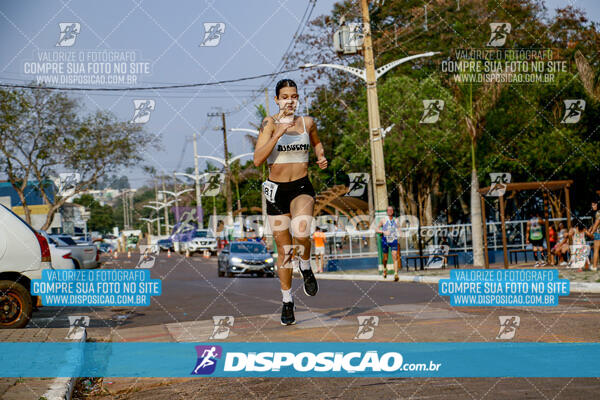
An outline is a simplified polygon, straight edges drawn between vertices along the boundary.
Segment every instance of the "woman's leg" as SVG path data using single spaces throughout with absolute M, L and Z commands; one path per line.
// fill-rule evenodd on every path
M 310 232 L 313 216 L 314 200 L 310 195 L 302 194 L 293 199 L 290 204 L 291 218 L 291 231 L 293 235 L 294 243 L 302 246 L 301 259 L 304 260 L 310 260 L 311 243 L 310 236 Z
M 313 220 L 313 214 L 314 200 L 312 196 L 307 194 L 300 194 L 291 201 L 290 208 L 292 217 L 291 224 L 291 230 L 295 243 L 301 246 L 299 265 L 300 270 L 304 283 L 304 291 L 307 296 L 315 296 L 318 291 L 318 284 L 311 267 L 310 260 L 311 247 L 310 232 Z
M 277 259 L 277 267 L 281 288 L 283 290 L 288 290 L 291 288 L 292 276 L 292 257 L 288 254 L 286 254 L 286 249 L 289 249 L 292 242 L 289 229 L 290 223 L 290 214 L 284 214 L 280 215 L 269 215 L 268 218 L 269 222 L 277 247 L 278 258 Z

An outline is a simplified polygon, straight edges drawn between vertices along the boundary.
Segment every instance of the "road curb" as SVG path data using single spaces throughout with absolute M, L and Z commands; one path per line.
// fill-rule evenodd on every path
M 393 278 L 393 274 L 388 274 L 388 278 L 384 280 L 381 276 L 377 275 L 351 274 L 316 274 L 317 279 L 330 280 L 342 280 L 365 281 L 394 282 Z M 449 279 L 449 277 L 438 277 L 418 275 L 413 275 L 399 274 L 399 281 L 401 282 L 434 284 L 438 283 L 440 279 Z M 570 281 L 570 292 L 579 293 L 600 293 L 600 283 L 576 282 Z
M 74 371 L 67 377 L 58 377 L 53 380 L 49 388 L 42 397 L 48 400 L 71 400 L 74 388 L 79 376 L 78 371 Z M 83 352 L 83 347 L 81 350 L 67 355 L 68 358 L 75 358 L 82 360 L 84 355 Z M 87 338 L 87 330 L 83 326 L 83 336 L 77 341 L 80 343 L 86 342 Z
M 600 293 L 600 283 L 577 282 L 570 282 L 570 292 L 585 293 Z
M 317 279 L 336 280 L 347 280 L 370 281 L 389 282 L 394 283 L 394 274 L 388 274 L 388 279 L 383 279 L 383 277 L 378 275 L 350 274 L 316 274 Z M 432 277 L 428 276 L 399 274 L 399 281 L 402 282 L 425 283 L 437 283 L 443 277 Z

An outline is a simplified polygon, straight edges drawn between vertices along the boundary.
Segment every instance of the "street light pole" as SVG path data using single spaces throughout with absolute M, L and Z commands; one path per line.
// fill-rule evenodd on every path
M 147 222 L 147 226 L 148 232 L 151 236 L 152 234 L 151 223 L 155 222 L 153 221 L 157 221 L 162 218 L 160 217 L 156 218 L 141 218 L 139 219 Z
M 150 208 L 156 211 L 157 215 L 157 228 L 158 236 L 160 236 L 160 230 L 161 232 L 160 226 L 160 222 L 161 216 L 160 218 L 159 212 L 162 208 L 166 208 L 167 207 L 175 201 L 172 200 L 168 202 L 155 201 L 151 201 L 148 203 L 152 203 L 156 204 L 156 206 L 146 205 L 143 207 Z
M 195 132 L 193 135 L 194 163 L 194 167 L 195 171 L 194 173 L 195 177 L 195 181 L 196 201 L 197 205 L 196 207 L 198 224 L 198 228 L 201 229 L 203 228 L 203 218 L 201 218 L 202 203 L 201 202 L 201 193 L 199 175 L 198 163 L 197 144 L 197 135 Z
M 380 120 L 376 84 L 376 80 L 393 68 L 406 62 L 415 59 L 425 57 L 430 57 L 440 52 L 430 52 L 406 57 L 396 60 L 376 69 L 374 67 L 370 28 L 368 20 L 368 13 L 366 13 L 365 34 L 364 42 L 365 54 L 365 62 L 366 68 L 364 69 L 335 64 L 314 64 L 308 63 L 300 66 L 300 68 L 323 67 L 328 67 L 341 70 L 356 76 L 365 81 L 367 85 L 367 94 L 369 125 L 369 132 L 372 167 L 372 176 L 373 200 L 375 211 L 375 221 L 385 217 L 386 209 L 388 204 L 387 199 L 387 189 L 385 179 L 385 172 L 382 141 L 383 135 L 380 125 Z M 366 0 L 361 0 L 365 5 L 366 9 Z
M 160 230 L 161 232 L 160 225 L 160 218 L 161 220 L 159 213 L 160 207 L 156 207 L 148 205 L 144 205 L 144 207 L 153 209 L 156 213 L 157 217 L 156 219 L 157 225 L 157 236 L 161 237 L 160 236 Z
M 265 193 L 261 186 L 261 204 L 262 216 L 263 232 L 263 236 L 265 236 L 264 232 L 266 231 L 267 221 L 267 213 L 266 208 L 267 206 Z M 265 87 L 265 106 L 266 116 L 269 117 L 270 115 L 269 98 L 268 93 L 268 89 L 269 88 Z M 263 163 L 261 167 L 262 167 L 262 181 L 266 180 L 265 173 L 265 163 Z
M 167 207 L 166 206 L 164 210 L 165 222 L 165 234 L 168 235 L 169 235 L 169 212 Z M 165 186 L 164 176 L 161 177 L 162 185 L 162 192 L 166 191 Z
M 363 22 L 364 44 L 364 53 L 366 78 L 370 145 L 372 164 L 372 169 L 375 215 L 376 220 L 385 215 L 388 204 L 383 151 L 383 142 L 381 138 L 380 120 L 376 81 L 376 75 L 373 54 L 371 31 L 367 0 L 361 0 L 361 5 Z

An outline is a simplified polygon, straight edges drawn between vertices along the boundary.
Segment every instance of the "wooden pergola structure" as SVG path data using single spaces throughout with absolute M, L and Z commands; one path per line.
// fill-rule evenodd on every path
M 549 246 L 549 226 L 548 203 L 548 192 L 560 190 L 564 191 L 565 198 L 566 214 L 568 229 L 571 230 L 571 215 L 570 204 L 569 187 L 573 184 L 573 180 L 561 180 L 559 181 L 531 182 L 510 183 L 506 184 L 505 193 L 533 190 L 539 190 L 542 192 L 544 205 L 544 217 L 546 241 L 546 246 Z M 485 252 L 485 267 L 489 269 L 489 263 L 485 209 L 485 195 L 489 192 L 490 187 L 479 189 L 481 207 Z M 508 257 L 505 218 L 505 202 L 504 195 L 498 197 L 500 208 L 501 223 L 504 263 L 504 268 L 508 268 Z M 548 253 L 551 249 L 547 248 Z
M 318 194 L 315 198 L 315 202 L 314 206 L 313 215 L 315 217 L 322 214 L 331 214 L 329 215 L 341 214 L 347 217 L 349 221 L 353 221 L 356 217 L 369 214 L 369 207 L 367 202 L 359 198 L 344 195 L 349 191 L 349 187 L 344 185 L 336 185 L 326 189 Z

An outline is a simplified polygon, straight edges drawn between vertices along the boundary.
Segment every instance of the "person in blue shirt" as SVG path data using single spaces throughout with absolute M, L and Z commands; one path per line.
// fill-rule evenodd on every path
M 388 206 L 387 211 L 387 218 L 379 222 L 376 232 L 382 234 L 382 240 L 383 264 L 384 267 L 383 272 L 383 278 L 387 279 L 387 263 L 389 250 L 391 250 L 392 254 L 395 274 L 394 281 L 399 281 L 398 270 L 398 246 L 399 224 L 396 218 L 394 218 L 394 209 L 392 206 Z

